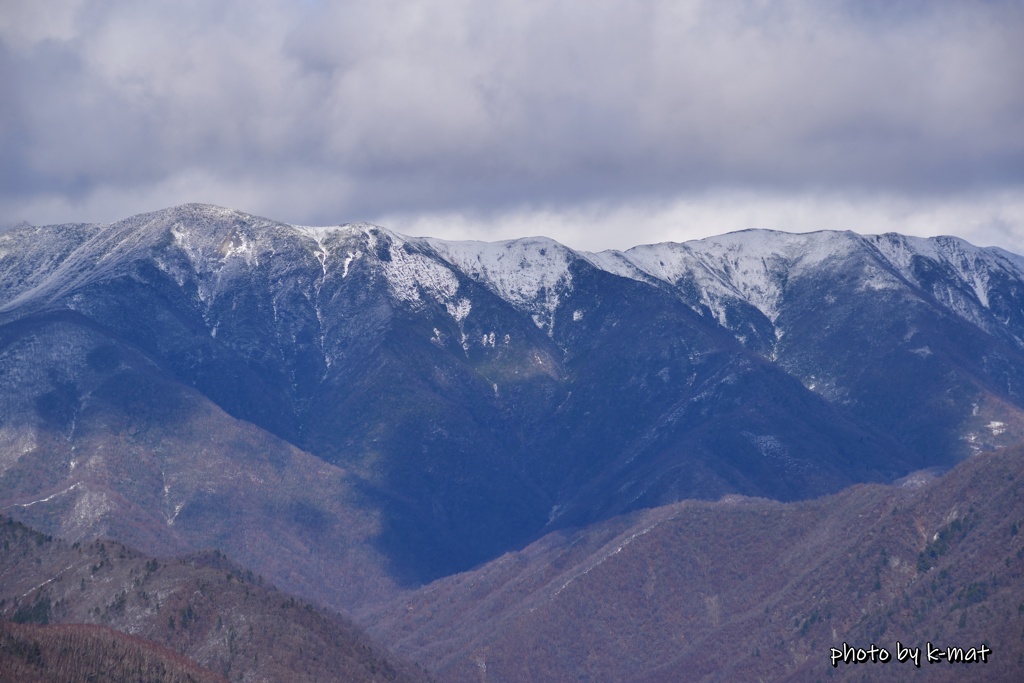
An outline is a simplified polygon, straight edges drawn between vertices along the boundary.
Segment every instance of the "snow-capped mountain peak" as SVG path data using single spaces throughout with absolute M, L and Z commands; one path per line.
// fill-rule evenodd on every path
M 574 251 L 549 238 L 533 237 L 489 243 L 477 241 L 449 241 L 431 238 L 420 238 L 418 242 L 429 247 L 439 256 L 469 277 L 482 283 L 516 308 L 530 312 L 539 327 L 546 327 L 550 333 L 554 313 L 560 302 L 560 295 L 572 287 L 571 263 L 579 257 Z

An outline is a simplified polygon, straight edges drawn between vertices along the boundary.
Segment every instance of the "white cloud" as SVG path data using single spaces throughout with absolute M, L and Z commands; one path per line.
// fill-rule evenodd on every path
M 85 0 L 49 0 L 43 3 L 36 0 L 5 0 L 0 17 L 0 36 L 4 41 L 19 49 L 27 49 L 45 40 L 68 41 L 77 36 L 76 19 Z
M 844 223 L 861 222 L 902 228 L 889 219 L 900 215 L 947 225 L 955 213 L 961 225 L 1003 225 L 1005 240 L 1015 239 L 1019 214 L 993 219 L 1006 205 L 978 198 L 1018 196 L 1024 185 L 1024 6 L 1007 2 L 678 1 L 494 2 L 286 2 L 282 0 L 48 2 L 9 0 L 0 23 L 0 220 L 107 220 L 184 201 L 210 201 L 297 222 L 319 223 L 387 216 L 477 216 L 491 227 L 576 221 L 578 235 L 588 221 L 621 228 L 628 242 L 642 219 L 673 228 L 696 224 L 749 227 L 744 221 Z M 928 204 L 957 206 L 956 211 L 929 214 Z
M 408 234 L 437 236 L 441 238 L 499 240 L 528 235 L 547 235 L 572 247 L 585 250 L 624 249 L 640 244 L 668 241 L 680 242 L 750 228 L 760 228 L 796 232 L 823 230 L 849 230 L 863 234 L 894 232 L 917 236 L 958 235 L 979 246 L 1000 246 L 1024 255 L 1024 191 L 984 193 L 976 196 L 911 198 L 895 195 L 775 195 L 745 191 L 716 191 L 704 195 L 670 201 L 608 205 L 590 204 L 569 209 L 529 209 L 489 215 L 468 215 L 456 213 L 383 215 L 377 219 L 380 224 Z

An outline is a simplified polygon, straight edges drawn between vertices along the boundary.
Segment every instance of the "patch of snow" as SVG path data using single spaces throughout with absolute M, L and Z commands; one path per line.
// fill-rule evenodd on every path
M 230 258 L 241 258 L 249 268 L 255 265 L 259 265 L 258 260 L 254 246 L 248 237 L 242 232 L 234 228 L 229 235 L 224 241 L 218 251 L 222 259 L 226 261 Z
M 318 247 L 317 251 L 315 252 L 315 256 L 320 263 L 323 275 L 326 276 L 327 272 L 327 268 L 326 264 L 329 257 L 329 252 L 324 246 L 322 239 L 318 236 L 314 237 Z M 347 273 L 347 262 L 345 270 Z
M 75 565 L 71 564 L 66 567 L 54 576 L 44 581 L 26 592 L 19 597 L 19 600 L 24 598 L 40 588 L 56 580 Z
M 618 276 L 640 281 L 655 281 L 659 280 L 637 266 L 623 252 L 616 250 L 608 250 L 601 252 L 579 252 L 580 256 L 599 269 Z
M 424 237 L 420 242 L 431 247 L 439 256 L 466 275 L 486 286 L 510 304 L 533 314 L 535 324 L 542 328 L 547 327 L 550 333 L 553 325 L 554 313 L 560 302 L 560 294 L 571 290 L 572 278 L 569 266 L 576 256 L 575 252 L 552 240 L 545 238 L 529 238 L 491 243 L 475 241 L 448 241 Z
M 551 595 L 552 599 L 556 597 L 575 581 L 584 576 L 611 558 L 620 553 L 631 543 L 637 539 L 644 536 L 664 522 L 666 520 L 658 520 L 650 524 L 641 530 L 632 534 L 620 542 L 612 541 L 612 544 L 615 544 L 615 548 L 609 551 L 604 550 L 609 546 L 605 545 L 600 557 L 595 561 L 591 562 L 585 569 L 576 573 L 569 578 L 558 588 Z M 561 507 L 556 505 L 552 510 L 552 515 Z M 551 520 L 558 516 L 553 517 L 549 514 Z
M 77 500 L 73 511 L 76 532 L 82 533 L 94 527 L 104 515 L 114 509 L 106 493 L 91 491 L 83 487 L 84 491 Z
M 918 488 L 927 484 L 934 479 L 934 476 L 927 473 L 923 473 L 913 472 L 905 477 L 896 484 L 902 488 Z
M 169 526 L 173 526 L 177 516 L 178 516 L 184 505 L 184 503 L 178 503 L 175 507 L 172 515 L 167 519 L 166 524 Z
M 968 446 L 972 454 L 976 455 L 982 451 L 982 447 L 978 442 L 978 434 L 971 432 L 969 432 L 960 437 L 960 438 L 968 443 Z
M 19 461 L 21 457 L 33 451 L 37 446 L 37 436 L 33 429 L 23 427 L 19 428 L 4 424 L 0 429 L 0 475 Z
M 782 456 L 786 453 L 786 449 L 784 445 L 777 437 L 770 435 L 755 435 L 747 432 L 743 433 L 753 442 L 764 457 L 775 458 Z
M 459 289 L 458 279 L 452 269 L 433 258 L 422 253 L 397 234 L 387 232 L 388 242 L 388 260 L 380 260 L 380 265 L 394 295 L 399 299 L 411 304 L 421 303 L 423 294 L 430 296 L 438 303 L 445 305 L 452 302 L 455 306 L 453 316 L 464 310 L 467 315 L 469 308 L 453 301 Z
M 562 505 L 556 504 L 550 509 L 549 514 L 548 523 L 549 525 L 561 515 Z
M 779 463 L 786 471 L 796 471 L 806 469 L 806 465 L 790 455 L 788 449 L 784 443 L 774 435 L 758 435 L 746 431 L 742 433 L 758 450 L 764 458 Z
M 451 317 L 458 323 L 462 323 L 470 313 L 472 308 L 471 301 L 466 298 L 459 298 L 455 303 L 450 302 L 446 303 L 446 309 Z
M 905 286 L 900 280 L 889 272 L 873 266 L 867 266 L 864 270 L 862 277 L 863 277 L 858 286 L 858 291 L 874 291 L 895 290 Z
M 14 504 L 14 506 L 26 508 L 36 504 L 48 502 L 53 499 L 74 490 L 80 486 L 80 481 L 63 490 L 41 499 L 25 503 Z
M 351 263 L 356 260 L 362 257 L 362 252 L 358 250 L 354 251 L 349 251 L 343 263 L 343 269 L 342 276 L 343 278 L 347 277 Z

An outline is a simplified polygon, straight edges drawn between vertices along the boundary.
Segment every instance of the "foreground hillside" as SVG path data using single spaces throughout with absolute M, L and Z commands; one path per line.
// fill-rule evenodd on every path
M 126 680 L 135 680 L 133 670 L 148 671 L 141 680 L 199 680 L 327 682 L 426 681 L 426 677 L 416 668 L 396 660 L 349 621 L 335 614 L 326 613 L 264 584 L 264 579 L 238 567 L 215 551 L 180 559 L 158 559 L 145 556 L 110 540 L 71 544 L 50 538 L 12 520 L 0 517 L 0 619 L 18 623 L 3 626 L 0 650 L 25 666 L 13 670 L 39 674 L 41 680 L 55 680 L 52 666 L 67 666 L 69 671 L 94 671 L 93 665 L 104 667 L 111 675 L 125 665 Z M 16 624 L 65 625 L 59 628 L 37 629 L 19 628 Z M 85 654 L 64 660 L 57 655 L 67 649 Z M 109 642 L 104 655 L 92 645 Z M 199 667 L 208 670 L 205 678 L 198 677 Z M 124 636 L 109 635 L 112 628 Z
M 711 502 L 688 501 L 607 521 L 575 532 L 557 532 L 473 571 L 438 581 L 368 616 L 374 631 L 400 651 L 430 665 L 444 681 L 681 681 L 770 680 L 1018 681 L 1024 671 L 1024 448 L 979 455 L 938 479 L 920 475 L 894 486 L 860 485 L 826 498 L 789 504 L 737 497 Z M 910 663 L 897 663 L 896 643 L 914 647 L 991 648 L 986 664 L 929 663 L 922 653 L 920 671 Z M 831 649 L 882 646 L 891 653 L 891 663 L 831 665 Z
M 21 683 L 88 683 L 94 681 L 145 681 L 149 683 L 227 683 L 227 679 L 203 669 L 179 654 L 150 642 L 105 627 L 79 624 L 45 626 L 0 622 L 0 680 Z
M 430 667 L 441 681 L 716 680 L 1020 680 L 1024 635 L 1024 447 L 978 455 L 941 477 L 921 473 L 893 486 L 863 485 L 820 499 L 789 504 L 731 496 L 718 502 L 689 501 L 619 517 L 580 530 L 556 532 L 474 571 L 447 578 L 360 615 L 395 650 Z M 15 680 L 75 680 L 70 674 L 53 677 L 51 665 L 63 672 L 105 670 L 154 671 L 152 680 L 230 680 L 359 681 L 424 680 L 422 673 L 393 661 L 350 624 L 261 585 L 262 581 L 213 552 L 179 560 L 154 560 L 110 541 L 68 545 L 6 519 L 0 526 L 0 617 L 20 623 L 0 626 L 0 651 Z M 920 671 L 908 663 L 829 665 L 832 648 L 881 646 L 896 658 L 896 643 L 922 649 Z M 928 647 L 990 648 L 986 662 L 954 665 L 926 661 Z M 57 651 L 89 653 L 66 661 Z
M 410 238 L 364 224 L 307 229 L 212 206 L 185 205 L 104 225 L 23 226 L 0 236 L 0 510 L 57 537 L 86 542 L 105 535 L 157 556 L 217 547 L 287 591 L 342 609 L 364 609 L 400 591 L 479 565 L 547 534 L 686 499 L 715 500 L 730 493 L 788 501 L 821 496 L 859 482 L 888 482 L 919 468 L 940 467 L 1024 439 L 1024 258 L 949 238 L 921 239 L 828 232 L 805 235 L 752 231 L 682 244 L 649 245 L 624 252 L 583 253 L 539 237 L 492 244 Z

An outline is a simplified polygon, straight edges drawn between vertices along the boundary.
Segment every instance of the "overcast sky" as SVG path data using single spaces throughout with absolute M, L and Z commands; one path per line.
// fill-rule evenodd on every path
M 366 220 L 406 233 L 487 240 L 543 233 L 580 249 L 624 248 L 639 243 L 686 239 L 750 227 L 948 234 L 1024 253 L 1024 2 L 992 0 L 568 1 L 525 0 L 449 1 L 184 0 L 0 0 L 0 222 L 113 221 L 137 213 L 193 201 L 213 203 L 292 223 L 324 225 Z

